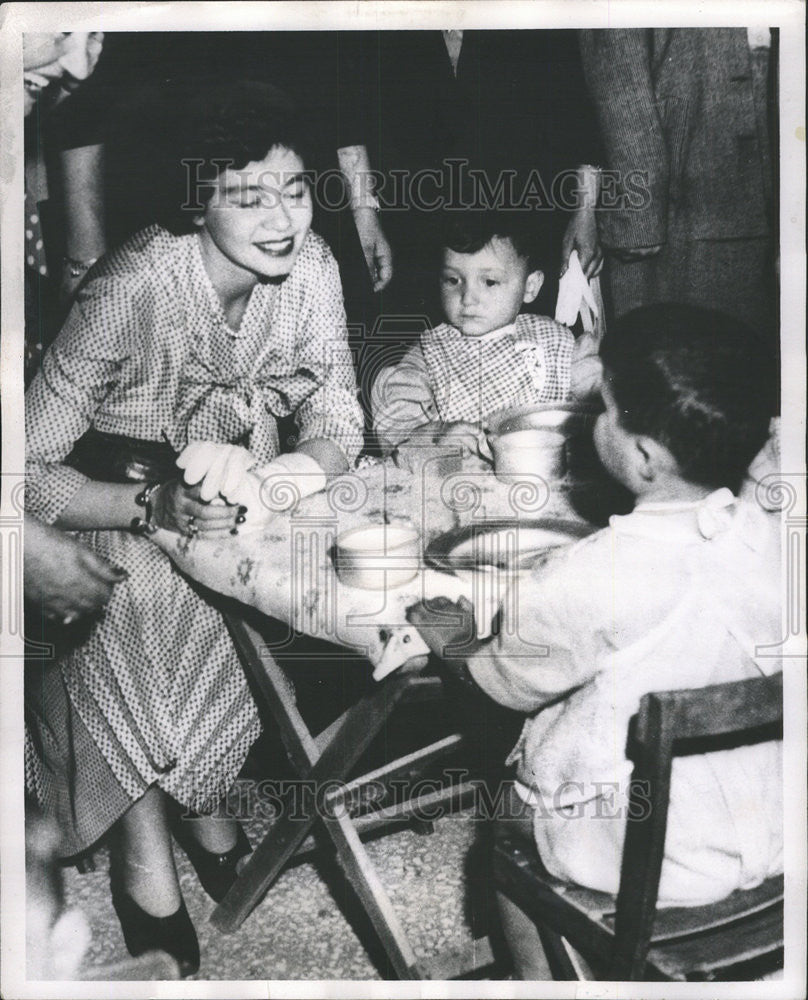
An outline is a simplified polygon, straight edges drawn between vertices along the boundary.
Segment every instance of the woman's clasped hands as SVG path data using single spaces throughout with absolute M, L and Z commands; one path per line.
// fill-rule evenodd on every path
M 325 487 L 326 477 L 318 462 L 303 453 L 284 454 L 261 466 L 249 450 L 241 446 L 208 442 L 191 442 L 178 457 L 176 465 L 183 471 L 183 479 L 166 484 L 153 497 L 154 521 L 159 526 L 191 537 L 224 535 L 260 529 L 277 514 L 295 506 L 300 499 Z
M 251 504 L 257 512 L 259 505 L 258 491 L 249 483 L 249 470 L 256 465 L 255 457 L 245 448 L 234 445 L 200 441 L 190 443 L 179 456 L 176 465 L 183 473 L 182 478 L 163 484 L 152 496 L 153 520 L 159 527 L 191 537 L 199 536 L 212 537 L 238 533 L 246 526 Z

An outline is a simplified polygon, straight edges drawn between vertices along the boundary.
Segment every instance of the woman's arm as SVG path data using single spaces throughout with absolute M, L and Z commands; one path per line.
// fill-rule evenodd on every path
M 296 450 L 308 454 L 319 462 L 325 472 L 341 472 L 352 466 L 363 445 L 364 435 L 364 419 L 359 402 L 354 366 L 347 338 L 347 328 L 338 269 L 333 256 L 323 247 L 325 256 L 319 264 L 312 265 L 306 277 L 307 289 L 305 307 L 298 320 L 300 339 L 297 358 L 297 367 L 308 369 L 317 379 L 320 385 L 298 408 L 295 415 L 299 436 Z
M 61 292 L 66 302 L 70 299 L 91 265 L 106 252 L 104 181 L 104 146 L 99 144 L 65 149 L 60 154 L 60 165 L 64 190 L 65 232 L 67 259 L 63 268 Z
M 91 426 L 97 413 L 119 380 L 126 357 L 132 352 L 137 335 L 137 318 L 132 296 L 112 278 L 98 277 L 72 307 L 62 330 L 45 356 L 41 367 L 25 396 L 27 509 L 46 523 L 68 525 L 61 520 L 66 513 L 72 527 L 77 514 L 72 500 L 89 482 L 88 478 L 65 463 L 75 444 Z M 95 515 L 119 523 L 128 496 L 134 506 L 134 488 L 119 489 L 111 510 L 107 514 L 95 508 Z M 129 513 L 130 522 L 136 512 Z
M 134 502 L 144 483 L 123 484 L 95 482 L 65 463 L 75 444 L 93 424 L 98 413 L 119 384 L 128 359 L 144 349 L 147 342 L 142 325 L 149 323 L 148 299 L 139 300 L 137 280 L 130 282 L 125 276 L 100 275 L 85 289 L 73 306 L 64 327 L 44 359 L 42 365 L 26 395 L 26 510 L 41 520 L 64 529 L 129 529 L 135 517 L 145 517 L 145 507 Z M 189 517 L 195 517 L 199 531 L 222 532 L 234 527 L 236 514 L 233 507 L 213 507 L 200 503 L 198 495 L 177 482 L 165 485 L 153 500 L 154 522 L 173 531 L 186 531 Z
M 393 277 L 393 264 L 392 251 L 382 229 L 378 214 L 379 204 L 374 193 L 373 179 L 366 147 L 361 144 L 339 148 L 337 152 L 339 164 L 345 178 L 350 195 L 350 205 L 359 238 L 366 260 L 374 291 L 378 292 L 385 288 Z

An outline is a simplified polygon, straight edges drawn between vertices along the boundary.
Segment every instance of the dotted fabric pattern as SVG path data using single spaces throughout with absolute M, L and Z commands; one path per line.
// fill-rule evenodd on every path
M 239 331 L 230 331 L 203 266 L 196 235 L 177 237 L 153 226 L 96 265 L 26 396 L 28 510 L 52 524 L 87 479 L 62 462 L 87 428 L 155 441 L 167 438 L 177 447 L 190 438 L 256 443 L 259 459 L 268 460 L 277 452 L 276 413 L 296 411 L 301 437 L 328 437 L 343 448 L 352 461 L 361 446 L 362 421 L 345 330 L 338 271 L 325 242 L 310 233 L 289 277 L 280 285 L 260 284 L 254 289 Z M 85 774 L 73 801 L 76 812 L 105 810 L 110 771 L 133 801 L 155 782 L 183 805 L 200 812 L 210 811 L 231 784 L 259 730 L 257 712 L 222 618 L 149 540 L 121 531 L 78 532 L 77 537 L 128 574 L 84 643 L 63 657 L 59 664 L 71 704 L 109 765 L 95 779 Z M 49 783 L 37 755 L 28 754 L 27 784 L 47 812 Z M 199 378 L 204 368 L 210 373 L 207 386 Z
M 574 337 L 568 328 L 544 316 L 519 314 L 512 332 L 492 340 L 465 337 L 453 326 L 443 324 L 422 334 L 421 343 L 439 416 L 443 422 L 467 421 L 479 424 L 490 413 L 507 406 L 563 400 L 569 396 Z
M 40 276 L 47 276 L 48 272 L 43 241 L 38 205 L 34 197 L 26 189 L 25 196 L 25 253 L 26 265 L 35 270 Z
M 300 441 L 324 437 L 341 447 L 352 466 L 362 446 L 363 422 L 347 335 L 338 268 L 324 240 L 310 232 L 287 279 L 282 284 L 258 283 L 251 294 L 239 331 L 231 331 L 204 267 L 196 234 L 176 237 L 156 225 L 135 235 L 130 241 L 94 266 L 60 333 L 47 353 L 26 397 L 28 510 L 52 524 L 86 480 L 79 472 L 62 464 L 75 442 L 91 426 L 102 432 L 171 443 L 178 451 L 190 440 L 212 440 L 246 444 L 263 463 L 278 453 L 276 417 L 295 413 Z

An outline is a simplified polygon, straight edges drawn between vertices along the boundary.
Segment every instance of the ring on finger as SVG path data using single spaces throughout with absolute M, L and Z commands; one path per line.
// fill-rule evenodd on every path
M 193 515 L 189 516 L 186 528 L 186 533 L 188 537 L 193 537 L 199 532 L 199 528 L 196 522 L 196 517 Z

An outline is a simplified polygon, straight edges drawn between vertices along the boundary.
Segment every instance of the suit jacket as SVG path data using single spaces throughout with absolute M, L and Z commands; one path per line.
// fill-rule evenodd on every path
M 718 29 L 641 29 L 581 31 L 580 40 L 584 73 L 597 116 L 606 157 L 604 166 L 619 173 L 616 208 L 604 207 L 600 214 L 600 235 L 607 247 L 628 248 L 665 244 L 672 221 L 692 240 L 715 240 L 766 237 L 771 231 L 766 209 L 772 198 L 772 161 L 766 134 L 760 127 L 753 94 L 751 58 L 745 29 L 722 28 Z M 646 192 L 630 175 L 633 170 L 647 174 Z M 607 187 L 604 200 L 612 195 Z

